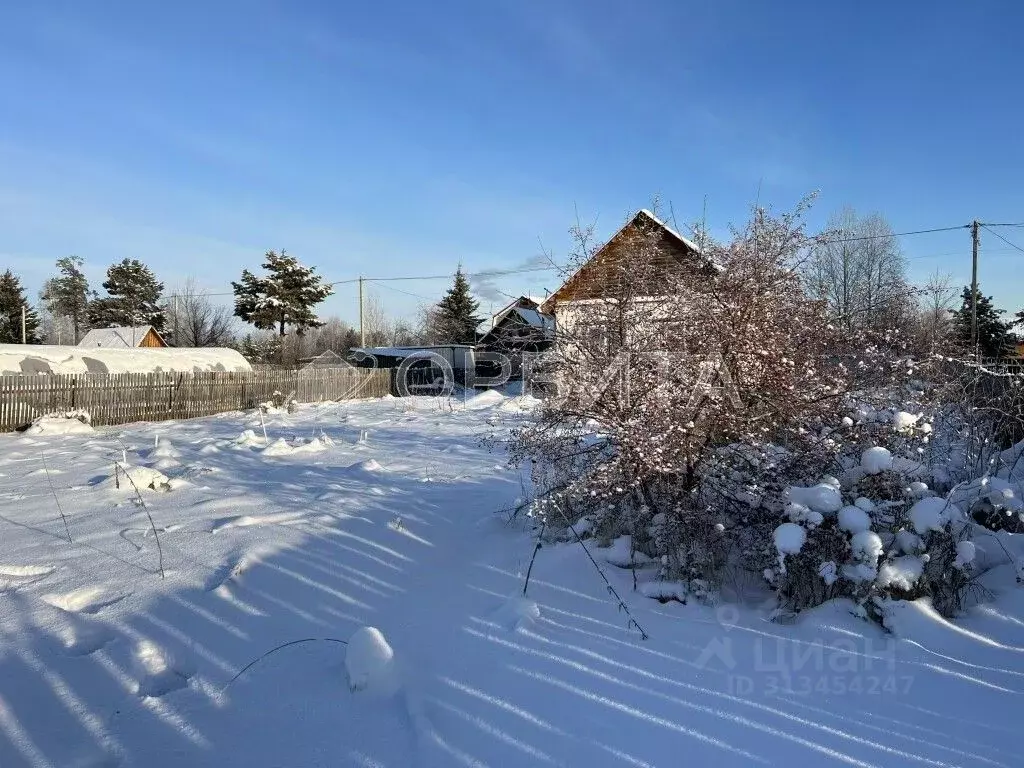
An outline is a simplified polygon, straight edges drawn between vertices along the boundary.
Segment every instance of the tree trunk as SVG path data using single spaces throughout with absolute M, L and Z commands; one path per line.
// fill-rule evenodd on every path
M 279 326 L 280 347 L 279 358 L 279 362 L 283 367 L 285 363 L 285 346 L 284 341 L 285 335 L 285 320 L 286 316 L 283 312 L 280 317 Z

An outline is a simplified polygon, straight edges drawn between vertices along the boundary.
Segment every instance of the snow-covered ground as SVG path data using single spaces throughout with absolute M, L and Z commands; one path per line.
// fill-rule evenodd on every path
M 631 572 L 613 565 L 618 549 L 593 551 L 650 639 L 629 628 L 578 543 L 542 548 L 531 575 L 528 600 L 520 595 L 534 541 L 521 525 L 508 525 L 503 511 L 524 494 L 521 478 L 483 438 L 523 418 L 523 402 L 488 393 L 464 403 L 422 399 L 390 399 L 311 406 L 267 417 L 268 450 L 258 414 L 232 414 L 187 422 L 132 425 L 86 433 L 0 436 L 0 766 L 526 766 L 831 765 L 880 766 L 1024 766 L 1020 720 L 1024 700 L 1024 588 L 1007 588 L 951 625 L 921 602 L 902 605 L 898 640 L 831 603 L 788 624 L 771 622 L 760 607 L 665 605 L 632 591 Z M 331 641 L 291 644 L 235 675 L 276 645 L 312 638 L 347 640 L 365 626 L 351 649 Z M 158 528 L 166 579 L 158 575 L 159 555 L 147 513 Z M 124 464 L 146 502 L 139 506 Z

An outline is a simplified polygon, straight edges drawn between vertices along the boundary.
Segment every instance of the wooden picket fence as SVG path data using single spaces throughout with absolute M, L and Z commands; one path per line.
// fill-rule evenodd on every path
M 320 369 L 316 370 L 264 370 L 245 372 L 83 374 L 79 375 L 0 375 L 0 432 L 15 430 L 39 415 L 81 409 L 89 412 L 93 425 L 100 426 L 131 422 L 185 419 L 250 408 L 272 399 L 275 391 L 287 395 L 293 392 L 300 403 L 385 396 L 391 389 L 390 371 L 362 369 Z

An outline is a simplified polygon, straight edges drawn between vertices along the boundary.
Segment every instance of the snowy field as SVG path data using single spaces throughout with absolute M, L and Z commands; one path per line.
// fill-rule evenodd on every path
M 832 603 L 787 624 L 771 623 L 759 605 L 709 607 L 657 602 L 632 591 L 632 573 L 611 564 L 621 551 L 593 550 L 650 639 L 629 628 L 579 544 L 544 547 L 532 571 L 528 601 L 518 598 L 534 543 L 528 531 L 500 514 L 525 493 L 523 481 L 483 439 L 525 418 L 526 402 L 489 393 L 465 402 L 414 399 L 337 403 L 267 416 L 268 447 L 257 414 L 232 414 L 180 423 L 139 424 L 78 434 L 0 435 L 0 766 L 395 766 L 994 766 L 1024 766 L 1020 719 L 1024 704 L 1024 588 L 1007 588 L 951 625 L 920 602 L 903 606 L 898 640 Z M 348 639 L 364 624 L 378 628 L 395 655 L 364 633 L 357 641 L 383 669 L 375 671 L 337 642 L 297 643 L 262 659 L 229 685 L 238 671 L 276 645 L 308 638 Z M 132 481 L 114 484 L 115 462 L 130 464 Z M 159 554 L 147 512 L 158 530 L 166 579 L 158 574 Z

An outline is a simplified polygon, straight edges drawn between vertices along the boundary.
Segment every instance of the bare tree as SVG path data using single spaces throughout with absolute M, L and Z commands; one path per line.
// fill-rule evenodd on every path
M 216 305 L 202 292 L 194 278 L 189 277 L 181 288 L 168 298 L 166 327 L 170 330 L 175 347 L 217 347 L 230 345 L 235 337 L 235 324 L 231 309 L 225 306 Z
M 363 328 L 366 346 L 384 346 L 392 343 L 392 328 L 381 301 L 376 294 L 369 292 L 364 300 L 363 313 Z
M 958 291 L 954 283 L 951 275 L 940 273 L 937 269 L 921 288 L 918 339 L 917 347 L 923 352 L 933 352 L 947 339 L 952 327 L 951 312 L 954 306 Z
M 897 367 L 888 350 L 828 322 L 823 303 L 804 294 L 800 272 L 807 250 L 817 242 L 804 231 L 803 207 L 778 217 L 756 208 L 748 224 L 723 245 L 704 240 L 703 252 L 684 257 L 667 249 L 664 229 L 642 228 L 616 236 L 614 247 L 595 253 L 590 228 L 575 227 L 579 248 L 571 266 L 590 263 L 572 279 L 573 302 L 558 314 L 559 334 L 547 365 L 559 391 L 545 402 L 536 421 L 518 432 L 512 455 L 532 461 L 539 497 L 535 511 L 553 530 L 564 529 L 584 516 L 600 540 L 629 534 L 632 547 L 660 563 L 662 577 L 706 585 L 719 578 L 731 547 L 745 548 L 744 532 L 756 522 L 766 540 L 778 522 L 777 507 L 750 508 L 731 484 L 736 476 L 755 467 L 765 482 L 778 462 L 776 445 L 784 445 L 792 465 L 814 455 L 818 475 L 829 461 L 830 444 L 819 437 L 824 426 L 838 422 L 837 407 L 851 391 L 863 390 L 867 377 L 887 378 Z M 771 489 L 755 485 L 753 493 L 766 496 Z
M 879 213 L 860 218 L 852 208 L 847 208 L 830 217 L 827 234 L 816 243 L 802 271 L 810 293 L 825 302 L 829 316 L 848 330 L 863 328 L 877 329 L 904 325 L 911 316 L 910 290 L 905 275 L 905 261 L 889 223 Z
M 40 324 L 40 331 L 44 343 L 55 345 L 74 345 L 74 331 L 71 319 L 66 316 L 56 314 L 49 310 L 47 302 L 41 291 L 40 302 L 37 309 Z
M 310 355 L 317 355 L 327 351 L 332 351 L 339 354 L 343 354 L 347 351 L 346 342 L 350 338 L 351 328 L 346 322 L 337 317 L 328 317 L 320 328 L 313 329 L 307 332 L 305 336 L 307 350 Z

